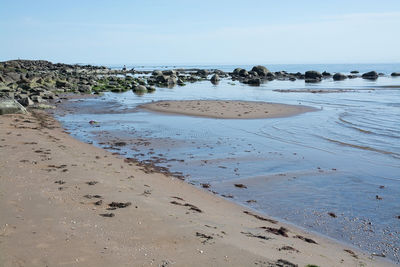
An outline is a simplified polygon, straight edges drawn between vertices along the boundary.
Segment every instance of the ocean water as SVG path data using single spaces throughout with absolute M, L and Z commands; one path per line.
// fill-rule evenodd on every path
M 79 139 L 124 155 L 154 162 L 158 165 L 183 174 L 188 182 L 200 187 L 204 183 L 210 184 L 210 189 L 240 204 L 285 221 L 355 246 L 372 253 L 383 253 L 392 260 L 400 263 L 400 128 L 400 78 L 390 77 L 391 72 L 400 71 L 400 64 L 373 64 L 369 65 L 272 65 L 267 67 L 274 71 L 284 70 L 291 72 L 314 70 L 346 73 L 356 69 L 362 72 L 373 70 L 387 74 L 375 81 L 364 80 L 360 78 L 336 82 L 328 79 L 316 84 L 307 84 L 303 81 L 273 81 L 254 87 L 223 79 L 217 86 L 205 81 L 172 88 L 157 88 L 156 93 L 139 96 L 129 92 L 119 94 L 107 93 L 99 98 L 69 101 L 63 104 L 57 117 L 73 136 Z M 136 108 L 140 104 L 161 100 L 180 100 L 209 99 L 261 101 L 312 106 L 318 111 L 285 118 L 242 120 L 215 119 L 154 113 Z M 233 70 L 236 66 L 178 66 L 176 67 L 221 69 L 227 71 Z M 124 141 L 128 145 L 120 147 L 109 146 L 115 141 Z M 248 189 L 235 188 L 234 183 L 244 183 Z M 172 67 L 144 66 L 140 69 L 168 68 Z M 99 125 L 89 125 L 90 120 L 98 121 Z M 335 219 L 327 213 L 336 213 Z M 250 70 L 252 66 L 242 66 Z

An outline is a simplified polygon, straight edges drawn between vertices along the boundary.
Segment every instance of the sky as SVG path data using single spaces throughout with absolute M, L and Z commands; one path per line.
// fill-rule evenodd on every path
M 45 59 L 53 62 L 103 64 L 269 64 L 356 63 L 400 63 L 400 0 L 324 0 L 239 0 L 167 0 L 71 0 L 67 1 L 45 0 L 0 0 L 0 61 L 15 59 Z

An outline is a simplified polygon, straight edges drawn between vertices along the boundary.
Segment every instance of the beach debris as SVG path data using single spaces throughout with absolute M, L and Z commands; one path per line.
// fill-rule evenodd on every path
M 248 187 L 246 185 L 242 184 L 234 184 L 235 187 L 242 188 L 246 189 Z
M 386 187 L 382 185 L 379 186 L 380 189 L 384 189 Z
M 174 196 L 170 197 L 176 199 L 183 201 L 184 201 L 184 199 L 180 197 Z
M 328 215 L 334 218 L 338 217 L 337 216 L 336 214 L 332 212 L 328 212 Z
M 256 203 L 258 201 L 254 200 L 248 200 L 245 202 L 250 203 Z
M 98 198 L 99 199 L 103 197 L 99 195 L 91 195 L 87 194 L 89 195 L 84 195 L 84 197 L 90 199 L 94 198 Z
M 131 205 L 133 203 L 129 202 L 124 203 L 122 202 L 113 202 L 109 204 L 108 203 L 109 207 L 117 209 L 115 208 L 125 208 Z
M 124 146 L 128 143 L 121 141 L 120 142 L 116 142 L 112 145 L 117 146 Z
M 99 124 L 99 122 L 92 120 L 90 120 L 89 123 L 90 124 L 92 125 Z
M 202 210 L 195 206 L 191 204 L 187 203 L 183 204 L 176 201 L 172 201 L 169 203 L 176 205 L 182 206 L 189 207 L 189 210 L 192 210 L 197 212 L 202 213 Z
M 93 204 L 98 206 L 102 205 L 103 201 L 101 200 L 97 201 Z
M 356 253 L 349 249 L 344 249 L 344 251 L 348 253 L 353 257 L 357 259 L 358 259 L 358 257 Z
M 290 231 L 286 228 L 282 227 L 278 228 L 268 227 L 260 227 L 260 228 L 265 230 L 270 233 L 272 233 L 276 235 L 280 235 L 286 237 L 288 237 L 288 234 L 286 234 Z
M 271 238 L 266 236 L 250 233 L 252 232 L 240 232 L 243 234 L 249 237 L 253 237 L 265 240 L 269 240 L 273 238 Z
M 308 243 L 314 244 L 318 244 L 317 242 L 311 239 L 300 235 L 296 235 L 296 236 L 293 237 L 296 238 L 297 238 L 304 241 Z
M 371 256 L 382 257 L 386 257 L 386 256 L 383 252 L 381 253 L 377 254 L 379 253 L 372 253 Z
M 230 194 L 226 195 L 225 194 L 221 194 L 222 197 L 229 198 L 234 198 L 234 196 Z
M 290 246 L 284 246 L 278 249 L 280 251 L 284 250 L 285 251 L 291 251 L 298 252 L 300 251 Z
M 100 216 L 105 217 L 113 217 L 116 215 L 113 213 L 102 213 L 104 214 L 99 214 Z
M 211 185 L 208 183 L 203 183 L 200 185 L 204 188 L 210 188 Z
M 274 264 L 269 266 L 285 267 L 298 267 L 298 265 L 290 262 L 286 260 L 282 259 L 278 259 L 277 261 L 273 263 Z
M 59 184 L 61 185 L 66 183 L 66 182 L 62 180 L 57 180 L 59 181 L 55 181 L 54 183 Z
M 378 200 L 382 200 L 383 198 L 378 195 L 376 195 L 376 199 Z
M 267 218 L 261 216 L 248 211 L 244 211 L 242 212 L 248 215 L 252 216 L 258 219 L 263 221 L 267 221 L 273 224 L 277 224 L 277 221 Z
M 98 183 L 97 181 L 88 181 L 90 182 L 86 182 L 86 184 L 90 185 L 94 185 Z
M 199 232 L 196 232 L 196 237 L 204 238 L 205 240 L 202 241 L 203 245 L 204 244 L 210 240 L 214 238 L 213 237 L 209 235 L 204 234 Z

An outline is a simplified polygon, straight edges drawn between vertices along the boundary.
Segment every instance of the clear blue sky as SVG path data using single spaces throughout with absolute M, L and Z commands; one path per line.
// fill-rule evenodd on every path
M 46 59 L 55 62 L 113 64 L 211 64 L 326 63 L 384 63 L 400 62 L 400 0 L 328 0 L 324 1 L 318 0 L 239 0 L 204 0 L 200 1 L 182 0 L 79 0 L 60 1 L 54 0 L 0 0 L 0 61 L 19 58 L 30 59 Z

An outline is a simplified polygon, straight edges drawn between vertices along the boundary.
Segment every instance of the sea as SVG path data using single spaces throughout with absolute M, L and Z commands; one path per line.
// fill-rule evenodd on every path
M 70 100 L 63 104 L 57 118 L 72 135 L 78 139 L 123 155 L 152 163 L 183 175 L 186 181 L 202 189 L 202 184 L 209 184 L 209 190 L 238 204 L 283 221 L 358 248 L 376 256 L 400 263 L 400 77 L 391 77 L 391 72 L 400 72 L 400 64 L 334 64 L 298 65 L 264 65 L 271 71 L 303 72 L 310 70 L 347 73 L 356 70 L 362 73 L 374 70 L 383 74 L 375 81 L 359 78 L 336 81 L 325 79 L 318 83 L 306 83 L 302 80 L 290 81 L 267 81 L 256 87 L 223 78 L 217 86 L 206 80 L 172 88 L 158 88 L 153 94 L 137 95 L 130 91 L 123 93 L 106 93 L 101 97 Z M 309 106 L 317 110 L 286 118 L 254 119 L 220 119 L 156 113 L 137 108 L 140 104 L 162 100 L 233 100 L 260 101 Z M 231 72 L 236 66 L 250 70 L 253 65 L 181 65 L 145 66 L 126 64 L 127 68 L 142 70 L 185 68 L 217 69 Z M 109 145 L 117 141 L 124 141 L 128 145 L 117 147 Z M 234 187 L 236 183 L 245 184 L 247 188 Z M 111 68 L 123 68 L 114 64 Z

